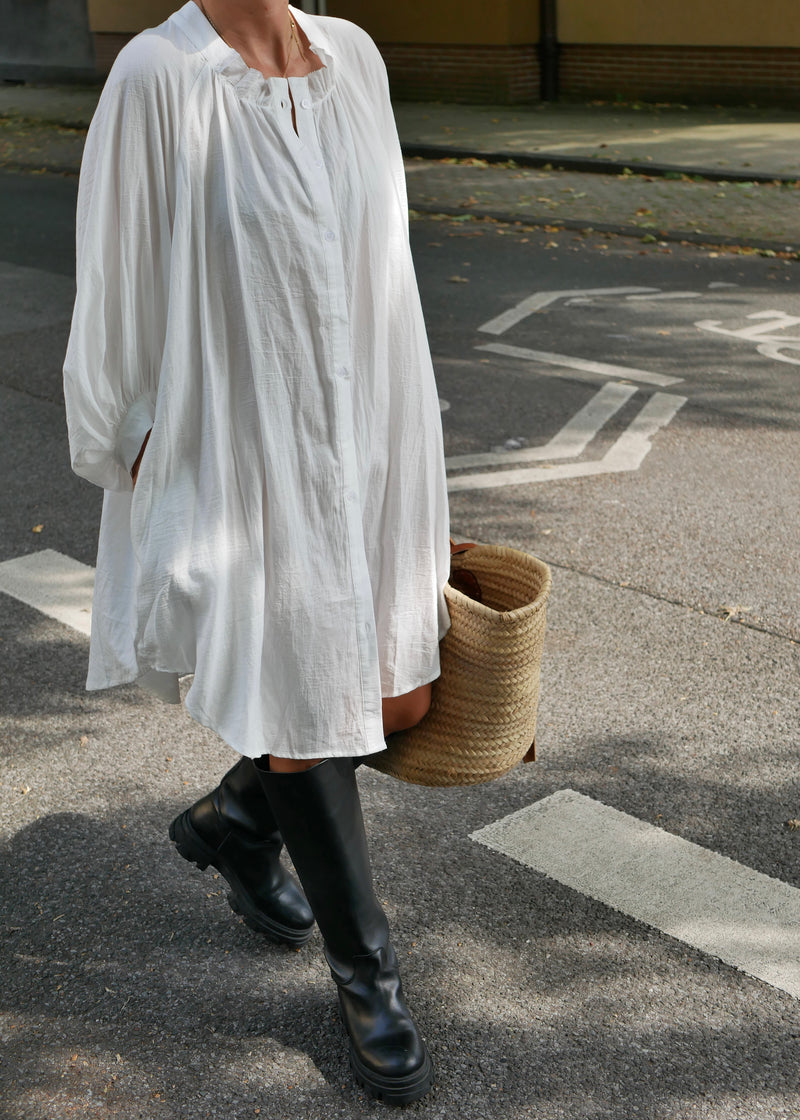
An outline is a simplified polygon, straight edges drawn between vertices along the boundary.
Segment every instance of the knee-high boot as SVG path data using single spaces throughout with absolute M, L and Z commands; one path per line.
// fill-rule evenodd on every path
M 276 773 L 261 768 L 269 762 L 256 761 L 257 771 L 322 934 L 330 971 L 337 986 L 343 1022 L 349 1036 L 351 1065 L 357 1080 L 372 1094 L 390 1104 L 404 1104 L 424 1095 L 432 1084 L 432 1062 L 403 998 L 396 955 L 390 943 L 387 919 L 374 893 L 360 802 L 352 759 L 330 758 L 302 772 Z
M 169 834 L 182 856 L 203 870 L 210 864 L 219 870 L 230 886 L 229 903 L 251 928 L 275 940 L 297 946 L 305 944 L 313 934 L 314 917 L 302 892 L 280 862 L 283 841 L 252 760 L 243 757 L 222 779 L 218 787 L 180 814 L 170 825 Z

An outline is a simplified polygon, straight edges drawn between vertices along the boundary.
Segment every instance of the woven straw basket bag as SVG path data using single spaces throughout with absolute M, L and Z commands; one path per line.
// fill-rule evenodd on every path
M 434 683 L 430 710 L 418 725 L 390 736 L 387 749 L 364 760 L 375 769 L 408 782 L 431 786 L 461 786 L 484 782 L 502 776 L 526 757 L 533 758 L 542 651 L 551 574 L 547 564 L 523 552 L 506 547 L 478 545 L 451 557 L 451 581 L 444 590 L 452 624 L 441 644 L 441 677 Z M 455 588 L 454 582 L 467 589 L 469 594 Z

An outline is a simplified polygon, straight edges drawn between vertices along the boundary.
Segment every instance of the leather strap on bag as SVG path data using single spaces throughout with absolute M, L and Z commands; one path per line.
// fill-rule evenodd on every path
M 473 572 L 466 568 L 456 568 L 455 570 L 451 567 L 449 582 L 451 586 L 469 598 L 477 602 L 482 602 L 482 592 L 479 581 Z M 475 543 L 464 542 L 457 544 L 451 536 L 450 540 L 451 556 L 460 555 L 469 550 L 476 547 Z

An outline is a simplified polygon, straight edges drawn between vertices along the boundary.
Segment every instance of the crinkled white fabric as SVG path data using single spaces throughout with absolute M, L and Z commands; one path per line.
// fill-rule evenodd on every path
M 382 59 L 367 34 L 346 21 L 293 12 L 326 67 L 303 78 L 265 79 L 219 38 L 191 1 L 162 25 L 137 37 L 121 52 L 106 85 L 87 140 L 78 203 L 78 292 L 63 376 L 74 471 L 104 488 L 87 688 L 103 688 L 158 673 L 195 674 L 185 701 L 189 712 L 243 754 L 302 758 L 366 754 L 383 749 L 381 697 L 403 694 L 439 676 L 438 642 L 450 624 L 442 592 L 449 568 L 447 497 L 438 399 L 410 252 L 403 168 Z M 152 424 L 134 495 L 128 469 Z

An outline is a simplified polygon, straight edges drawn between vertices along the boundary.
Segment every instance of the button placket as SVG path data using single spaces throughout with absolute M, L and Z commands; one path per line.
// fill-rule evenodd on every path
M 366 558 L 353 415 L 352 382 L 352 360 L 348 314 L 346 302 L 346 277 L 338 226 L 338 217 L 319 141 L 313 107 L 298 115 L 308 154 L 307 166 L 317 208 L 320 233 L 329 279 L 329 293 L 331 312 L 329 357 L 333 378 L 337 449 L 341 470 L 340 491 L 348 537 L 351 577 L 353 582 L 355 635 L 360 653 L 362 683 L 365 712 L 371 720 L 380 722 L 380 677 L 371 582 Z

